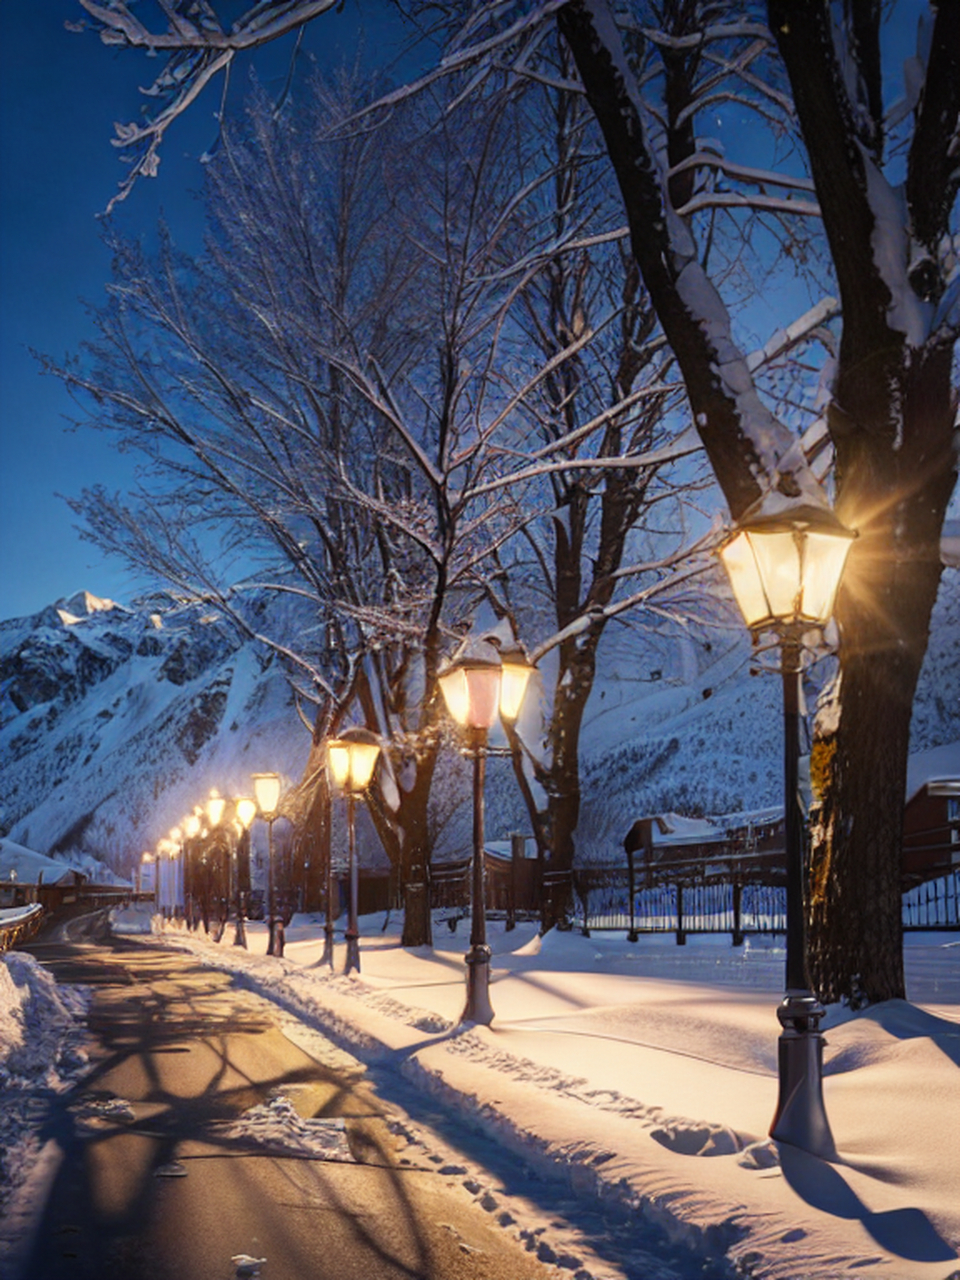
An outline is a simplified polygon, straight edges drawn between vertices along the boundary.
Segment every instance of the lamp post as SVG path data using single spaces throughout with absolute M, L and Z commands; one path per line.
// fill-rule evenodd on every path
M 275 908 L 275 870 L 274 863 L 273 826 L 277 813 L 281 790 L 280 776 L 275 773 L 254 773 L 252 777 L 256 801 L 260 812 L 268 824 L 268 940 L 267 955 L 283 956 L 284 943 L 282 925 L 278 930 Z
M 218 902 L 218 920 L 215 941 L 221 942 L 226 926 L 230 896 L 230 878 L 232 863 L 228 834 L 224 832 L 226 840 L 226 867 L 223 866 L 224 858 L 219 859 L 221 866 L 217 876 Z M 213 788 L 205 804 L 206 815 L 211 834 L 215 834 L 222 821 L 227 803 L 217 790 Z
M 473 758 L 473 835 L 471 887 L 471 922 L 470 949 L 466 957 L 467 972 L 466 999 L 461 1021 L 490 1025 L 494 1016 L 489 996 L 491 951 L 486 939 L 484 842 L 484 789 L 488 734 L 498 715 L 506 722 L 516 721 L 532 669 L 521 649 L 502 651 L 491 641 L 473 641 L 438 674 L 438 682 L 450 715 L 466 732 L 465 754 Z
M 328 765 L 334 784 L 347 795 L 349 868 L 349 901 L 345 974 L 360 970 L 358 915 L 358 869 L 355 833 L 355 803 L 370 784 L 381 750 L 379 740 L 370 730 L 358 727 L 345 730 L 339 738 L 330 740 L 327 745 Z M 329 944 L 332 966 L 332 927 L 330 900 L 328 896 L 327 921 L 331 931 Z M 328 895 L 332 887 L 332 877 L 328 871 Z
M 172 912 L 174 917 L 185 918 L 185 871 L 184 867 L 185 851 L 184 836 L 180 827 L 176 826 L 169 832 L 169 838 L 172 848 L 171 854 L 172 888 Z
M 334 926 L 335 914 L 333 905 L 334 889 L 332 846 L 332 807 L 330 801 L 330 782 L 333 778 L 328 778 L 326 793 L 326 813 L 324 822 L 325 840 L 323 876 L 325 885 L 324 895 L 325 899 L 324 947 L 323 954 L 315 963 L 315 967 L 329 966 L 332 971 L 334 967 Z M 328 776 L 333 773 L 328 754 Z
M 236 894 L 236 925 L 233 945 L 247 948 L 245 925 L 245 896 L 241 881 L 240 850 L 240 842 L 246 842 L 247 875 L 249 879 L 249 829 L 257 810 L 257 802 L 249 797 L 240 797 L 235 802 L 236 823 L 239 828 L 234 849 Z
M 818 1027 L 825 1011 L 810 990 L 806 976 L 804 894 L 804 820 L 798 790 L 800 688 L 803 634 L 824 626 L 830 617 L 846 558 L 855 534 L 844 527 L 828 509 L 798 507 L 786 513 L 743 520 L 719 552 L 747 625 L 755 634 L 772 629 L 779 636 L 783 693 L 786 881 L 787 911 L 785 997 L 776 1011 L 782 1028 L 778 1046 L 779 1097 L 770 1135 L 828 1160 L 837 1155 L 822 1097 L 823 1036 Z

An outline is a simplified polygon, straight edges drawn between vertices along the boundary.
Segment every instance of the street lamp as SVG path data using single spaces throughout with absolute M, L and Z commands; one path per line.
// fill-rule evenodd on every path
M 168 837 L 171 847 L 172 899 L 172 914 L 182 919 L 185 917 L 185 877 L 184 862 L 185 856 L 184 837 L 180 827 L 176 825 L 170 832 Z
M 268 824 L 268 940 L 267 955 L 283 956 L 284 943 L 282 928 L 278 929 L 275 911 L 275 870 L 274 865 L 273 826 L 277 813 L 281 790 L 280 776 L 276 773 L 254 773 L 252 777 L 256 801 L 260 812 Z
M 248 797 L 240 797 L 235 802 L 235 815 L 239 829 L 234 853 L 236 864 L 236 926 L 233 946 L 247 947 L 245 924 L 245 901 L 244 892 L 241 882 L 240 843 L 246 841 L 246 874 L 249 881 L 249 829 L 258 809 L 256 801 Z
M 198 904 L 200 881 L 200 876 L 197 864 L 197 851 L 193 843 L 200 833 L 202 825 L 199 806 L 183 819 L 181 825 L 184 837 L 183 851 L 184 863 L 184 878 L 185 900 L 189 899 L 188 926 L 195 930 L 199 924 L 198 911 L 203 915 L 202 907 Z M 191 842 L 190 848 L 187 842 Z
M 349 865 L 349 905 L 348 924 L 345 936 L 347 944 L 345 974 L 360 970 L 358 915 L 358 869 L 355 834 L 355 803 L 370 784 L 381 750 L 378 738 L 369 730 L 358 727 L 347 729 L 339 738 L 330 740 L 327 745 L 328 767 L 335 786 L 346 793 L 347 801 Z M 330 897 L 331 881 L 328 871 L 327 921 L 332 933 Z M 332 940 L 331 936 L 331 961 L 332 965 Z
M 229 841 L 229 835 L 227 835 L 226 862 L 226 878 L 223 873 L 222 858 L 220 858 L 221 866 L 217 879 L 217 887 L 221 892 L 224 888 L 223 879 L 227 879 L 226 892 L 218 893 L 218 925 L 215 937 L 215 942 L 221 942 L 226 926 L 230 896 L 230 887 L 229 882 L 232 863 Z M 222 821 L 227 802 L 216 789 L 213 789 L 205 804 L 206 815 L 211 833 L 215 833 Z
M 465 754 L 473 758 L 473 847 L 472 852 L 470 949 L 466 957 L 467 973 L 467 995 L 461 1021 L 489 1025 L 494 1017 L 489 994 L 491 950 L 486 941 L 484 844 L 484 788 L 488 733 L 499 714 L 504 722 L 513 723 L 518 716 L 532 668 L 520 648 L 501 650 L 490 641 L 473 641 L 438 674 L 438 682 L 450 715 L 466 732 Z
M 825 1011 L 808 987 L 805 959 L 804 879 L 804 821 L 798 790 L 801 654 L 804 633 L 823 627 L 830 617 L 846 559 L 855 534 L 840 523 L 830 510 L 803 506 L 779 515 L 744 519 L 718 551 L 749 629 L 755 633 L 773 629 L 779 636 L 783 691 L 786 873 L 787 877 L 786 994 L 776 1012 L 782 1028 L 778 1048 L 779 1097 L 770 1135 L 828 1160 L 837 1154 L 822 1098 L 823 1037 L 818 1027 Z

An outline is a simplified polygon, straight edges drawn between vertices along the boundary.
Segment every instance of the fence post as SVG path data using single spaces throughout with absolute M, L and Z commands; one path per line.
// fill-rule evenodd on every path
M 678 881 L 676 888 L 676 910 L 677 918 L 676 941 L 677 945 L 685 945 L 686 941 L 686 935 L 683 925 L 683 884 Z
M 732 946 L 737 947 L 743 944 L 744 938 L 742 927 L 741 909 L 742 885 L 739 880 L 734 880 L 732 887 L 733 907 L 733 921 Z
M 506 931 L 512 931 L 516 926 L 516 913 L 520 867 L 523 861 L 525 852 L 525 837 L 519 833 L 511 833 L 511 861 L 508 906 L 506 924 Z

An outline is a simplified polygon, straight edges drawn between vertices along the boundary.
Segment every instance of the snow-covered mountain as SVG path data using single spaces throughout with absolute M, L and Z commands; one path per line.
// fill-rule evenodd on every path
M 309 737 L 293 706 L 290 689 L 279 666 L 236 635 L 217 614 L 157 597 L 142 601 L 132 610 L 82 591 L 30 617 L 0 622 L 0 832 L 37 851 L 75 857 L 91 853 L 124 873 L 215 786 L 228 794 L 250 793 L 250 772 L 275 769 L 292 782 L 299 779 L 309 750 Z
M 0 622 L 0 835 L 44 853 L 79 859 L 93 854 L 124 873 L 215 786 L 228 795 L 249 792 L 251 771 L 278 770 L 291 784 L 299 780 L 307 759 L 310 738 L 295 709 L 282 667 L 249 642 L 242 641 L 216 613 L 156 596 L 129 609 L 82 592 L 27 618 Z M 670 811 L 696 815 L 727 813 L 779 804 L 782 799 L 780 681 L 772 674 L 751 675 L 750 645 L 736 631 L 658 642 L 620 628 L 605 646 L 582 737 L 583 806 L 576 844 L 581 858 L 619 858 L 624 835 L 639 814 Z M 960 740 L 960 571 L 946 570 L 915 706 L 912 746 L 918 751 Z M 529 827 L 508 762 L 492 759 L 487 777 L 487 835 L 492 840 Z M 454 815 L 440 842 L 446 854 L 469 848 L 469 807 L 455 778 Z

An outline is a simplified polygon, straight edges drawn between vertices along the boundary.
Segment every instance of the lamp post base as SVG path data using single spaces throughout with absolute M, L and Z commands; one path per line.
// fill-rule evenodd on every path
M 267 956 L 283 957 L 284 951 L 284 928 L 282 918 L 278 917 L 269 921 L 269 928 Z
M 349 927 L 345 933 L 346 947 L 346 961 L 344 973 L 349 974 L 354 971 L 360 972 L 359 932 L 354 928 Z
M 489 1026 L 494 1017 L 489 994 L 490 976 L 491 948 L 485 944 L 474 944 L 466 956 L 467 973 L 466 977 L 467 993 L 465 1006 L 460 1021 Z
M 232 945 L 247 948 L 247 942 L 244 918 L 242 916 L 237 918 L 235 926 L 235 933 Z
M 825 1160 L 837 1159 L 836 1147 L 825 1110 L 822 1093 L 822 1057 L 824 1040 L 818 1025 L 825 1011 L 812 993 L 794 991 L 787 994 L 776 1011 L 782 1028 L 778 1044 L 779 1095 L 776 1113 L 769 1134 L 775 1140 L 788 1143 Z

